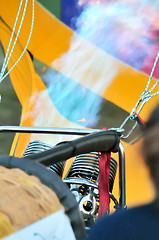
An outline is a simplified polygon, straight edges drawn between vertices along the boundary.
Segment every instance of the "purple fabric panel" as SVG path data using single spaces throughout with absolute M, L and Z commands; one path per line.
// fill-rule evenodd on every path
M 70 27 L 75 30 L 76 28 L 75 23 L 76 19 L 80 14 L 82 11 L 82 6 L 81 8 L 78 4 L 78 0 L 61 0 L 61 19 L 64 23 Z

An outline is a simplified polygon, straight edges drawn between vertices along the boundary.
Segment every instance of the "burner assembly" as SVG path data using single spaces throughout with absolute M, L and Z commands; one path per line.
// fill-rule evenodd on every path
M 76 199 L 79 204 L 79 208 L 83 215 L 86 226 L 89 226 L 95 219 L 98 215 L 99 199 L 99 187 L 98 183 L 99 175 L 99 166 L 100 156 L 101 154 L 97 152 L 90 152 L 92 153 L 81 154 L 75 157 L 75 158 L 65 178 L 64 177 L 64 182 L 68 183 L 71 191 L 74 195 Z M 116 174 L 117 166 L 117 161 L 113 158 L 111 157 L 110 165 L 109 184 L 109 188 L 110 194 L 112 194 L 113 186 Z
M 99 185 L 99 181 L 101 178 L 101 174 L 99 171 L 99 167 L 102 155 L 101 153 L 118 153 L 118 163 L 112 156 L 110 159 L 110 166 L 105 161 L 105 163 L 109 170 L 109 180 L 105 174 L 102 180 L 105 184 L 109 188 L 109 192 L 106 193 L 109 201 L 113 201 L 114 207 L 115 209 L 126 208 L 125 175 L 125 154 L 123 146 L 120 141 L 120 138 L 123 132 L 123 129 L 111 129 L 106 131 L 95 129 L 97 130 L 91 129 L 64 129 L 46 128 L 12 127 L 3 127 L 2 131 L 7 132 L 23 132 L 57 134 L 86 135 L 71 141 L 57 143 L 54 147 L 38 140 L 30 142 L 23 154 L 22 161 L 36 162 L 37 166 L 42 166 L 48 170 L 48 174 L 56 174 L 61 181 L 68 185 L 71 194 L 76 203 L 79 212 L 85 228 L 89 230 L 92 223 L 96 221 L 101 210 L 100 206 L 102 206 L 101 201 L 101 185 Z M 113 187 L 117 169 L 119 174 L 119 196 L 117 200 L 113 194 Z M 73 163 L 67 172 L 63 179 L 63 174 L 65 166 L 65 161 L 73 157 L 74 157 Z M 54 187 L 55 191 L 59 192 L 59 187 L 57 182 Z M 72 210 L 75 208 L 70 200 L 69 204 Z M 109 210 L 105 212 L 102 208 L 103 213 L 109 214 Z M 43 178 L 45 176 L 41 175 L 39 176 Z M 60 197 L 65 201 L 62 196 Z M 106 202 L 104 199 L 104 205 Z

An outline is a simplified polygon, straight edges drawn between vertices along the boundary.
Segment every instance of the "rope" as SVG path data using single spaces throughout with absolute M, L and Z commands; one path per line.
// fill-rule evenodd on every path
M 24 18 L 27 6 L 27 4 L 28 0 L 26 0 L 24 9 L 22 17 L 18 31 L 15 39 L 11 50 L 8 58 L 7 63 L 6 61 L 7 57 L 5 57 L 5 61 L 4 61 L 1 74 L 2 74 L 2 77 L 7 67 L 8 63 L 10 59 L 15 46 L 20 33 L 20 32 Z M 7 55 L 8 56 L 10 45 L 8 45 L 8 49 L 6 50 L 8 50 Z M 11 43 L 13 36 L 13 34 L 12 35 L 11 37 L 10 41 L 11 39 L 10 43 Z M 15 25 L 16 27 L 17 22 L 16 20 Z M 18 18 L 15 19 L 18 20 Z M 20 12 L 19 10 L 18 12 Z M 12 32 L 13 33 L 13 30 Z
M 156 57 L 156 58 L 151 71 L 147 84 L 144 91 L 141 95 L 139 99 L 134 107 L 127 118 L 124 120 L 120 127 L 120 129 L 122 129 L 126 123 L 130 120 L 136 120 L 136 122 L 133 126 L 129 132 L 126 136 L 122 136 L 122 138 L 128 138 L 132 133 L 136 127 L 138 123 L 137 119 L 139 116 L 139 114 L 146 102 L 147 102 L 153 97 L 159 94 L 159 91 L 158 91 L 155 93 L 151 94 L 152 92 L 158 84 L 159 82 L 159 80 L 156 81 L 154 85 L 153 85 L 149 91 L 148 92 L 148 88 L 150 84 L 155 68 L 159 58 L 159 50 Z
M 150 74 L 149 79 L 146 86 L 145 90 L 145 94 L 147 91 L 150 83 L 155 69 L 159 56 L 159 51 L 158 51 L 155 61 Z
M 0 76 L 0 82 L 10 73 L 20 60 L 24 54 L 30 41 L 31 36 L 32 34 L 34 22 L 34 0 L 32 0 L 32 20 L 31 27 L 27 42 L 22 53 L 16 62 L 6 74 L 4 76 L 4 73 L 10 60 L 15 46 L 22 26 L 26 11 L 27 7 L 28 0 L 25 1 L 25 4 L 22 17 L 17 33 L 16 37 L 13 44 L 12 48 L 10 52 L 10 55 L 9 52 L 10 48 L 13 37 L 15 30 L 19 15 L 20 11 L 22 6 L 23 0 L 21 0 L 20 4 L 16 18 L 12 32 L 11 36 L 6 53 L 6 54 L 1 71 Z M 9 56 L 7 55 L 9 54 Z M 8 56 L 8 60 L 7 58 Z
M 0 79 L 2 75 L 3 77 L 3 74 L 5 70 L 5 66 L 6 60 L 8 56 L 9 51 L 13 37 L 15 30 L 18 19 L 20 12 L 22 6 L 23 0 L 21 0 L 18 11 L 15 22 L 13 28 L 9 43 L 7 49 L 6 53 L 2 67 L 0 75 Z

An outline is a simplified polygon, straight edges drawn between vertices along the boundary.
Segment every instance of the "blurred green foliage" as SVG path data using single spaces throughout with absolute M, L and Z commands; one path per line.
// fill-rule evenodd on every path
M 21 110 L 21 106 L 18 100 L 12 85 L 9 77 L 6 77 L 0 84 L 0 93 L 1 97 L 0 108 L 0 125 L 19 125 Z M 6 133 L 0 133 L 0 155 L 8 155 L 10 150 L 11 145 L 14 137 L 14 134 Z M 0 48 L 0 67 L 2 66 L 2 62 L 4 57 L 3 55 L 2 48 Z
M 60 19 L 61 15 L 61 0 L 39 0 L 37 1 L 41 4 L 52 13 L 58 18 Z

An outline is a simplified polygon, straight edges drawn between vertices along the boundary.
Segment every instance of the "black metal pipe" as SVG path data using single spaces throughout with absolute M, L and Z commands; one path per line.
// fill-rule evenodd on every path
M 119 150 L 119 144 L 120 138 L 117 132 L 112 130 L 110 131 L 102 131 L 97 133 L 93 133 L 88 135 L 84 137 L 79 138 L 75 140 L 64 143 L 56 146 L 51 149 L 44 152 L 38 153 L 30 156 L 30 159 L 34 160 L 41 163 L 42 164 L 48 166 L 55 163 L 62 162 L 70 158 L 78 155 L 84 153 L 88 153 L 93 151 L 98 152 L 107 152 L 111 151 L 116 152 Z

